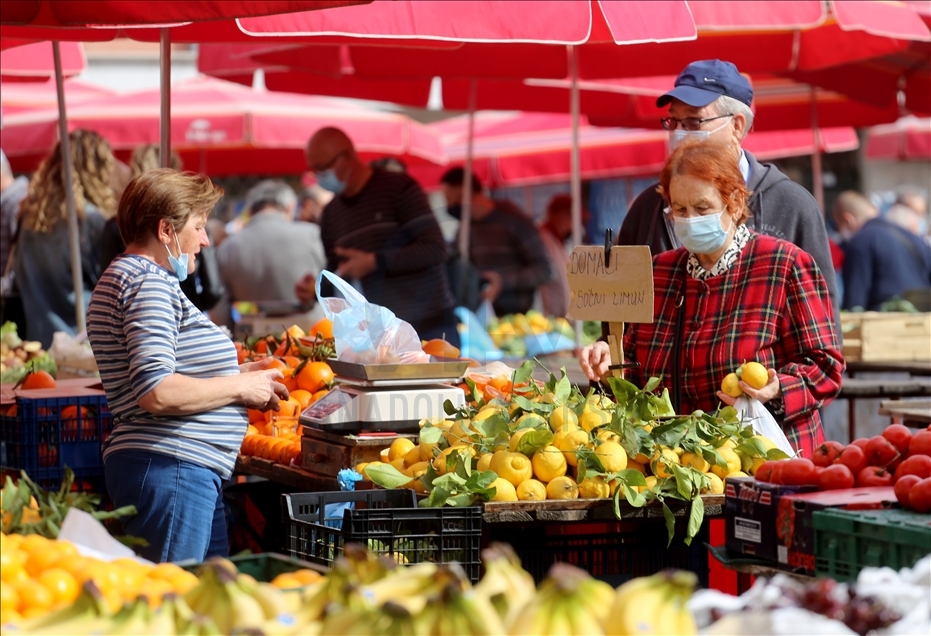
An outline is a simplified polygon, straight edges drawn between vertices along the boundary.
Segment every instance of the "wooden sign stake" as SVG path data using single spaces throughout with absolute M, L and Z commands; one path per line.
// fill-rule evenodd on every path
M 611 362 L 611 366 L 624 364 L 623 340 L 624 322 L 609 322 L 609 334 L 607 337 Z M 614 377 L 624 378 L 624 368 L 614 368 L 609 371 L 610 375 Z

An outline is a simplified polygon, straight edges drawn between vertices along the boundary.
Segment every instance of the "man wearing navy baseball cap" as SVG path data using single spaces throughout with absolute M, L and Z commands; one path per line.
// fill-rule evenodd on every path
M 836 317 L 839 317 L 836 280 L 828 243 L 824 217 L 815 200 L 809 192 L 782 173 L 773 164 L 760 164 L 752 154 L 741 148 L 742 141 L 751 128 L 754 116 L 751 108 L 753 93 L 750 83 L 732 63 L 719 60 L 702 60 L 688 65 L 677 77 L 674 88 L 657 99 L 657 107 L 668 107 L 668 116 L 661 119 L 664 129 L 669 131 L 669 145 L 671 150 L 684 139 L 703 139 L 730 144 L 740 153 L 739 166 L 751 193 L 748 206 L 752 214 L 746 225 L 753 231 L 789 241 L 806 251 L 814 258 L 826 279 Z M 663 211 L 665 204 L 655 185 L 643 191 L 632 204 L 618 234 L 617 245 L 649 245 L 653 254 L 681 247 L 674 233 L 672 221 Z

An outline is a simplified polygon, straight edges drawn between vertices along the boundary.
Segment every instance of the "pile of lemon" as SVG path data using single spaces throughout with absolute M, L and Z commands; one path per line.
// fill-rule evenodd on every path
M 144 595 L 152 607 L 158 607 L 164 594 L 173 593 L 182 595 L 199 582 L 195 575 L 172 563 L 149 565 L 127 558 L 107 562 L 82 556 L 74 545 L 67 541 L 53 540 L 37 535 L 0 534 L 0 624 L 16 624 L 22 620 L 42 616 L 57 609 L 71 605 L 79 595 L 84 582 L 93 580 L 101 592 L 110 610 L 115 612 L 125 603 Z

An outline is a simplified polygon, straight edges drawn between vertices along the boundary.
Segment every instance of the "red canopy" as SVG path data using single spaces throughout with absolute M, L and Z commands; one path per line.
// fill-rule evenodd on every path
M 426 162 L 446 163 L 445 155 L 436 132 L 400 114 L 371 111 L 339 100 L 291 94 L 260 92 L 216 79 L 198 78 L 172 86 L 172 148 L 180 154 L 186 168 L 217 176 L 235 174 L 298 174 L 305 170 L 304 148 L 309 137 L 319 128 L 330 125 L 341 127 L 352 139 L 363 157 L 399 156 L 411 165 Z M 68 124 L 70 129 L 87 128 L 95 130 L 109 141 L 118 155 L 127 156 L 136 146 L 159 141 L 159 90 L 147 91 L 80 103 L 69 109 Z M 3 145 L 12 165 L 19 170 L 32 170 L 57 141 L 57 110 L 13 114 L 4 120 Z
M 893 124 L 872 127 L 867 134 L 865 154 L 866 159 L 888 161 L 899 161 L 904 160 L 927 161 L 931 160 L 931 119 L 908 116 Z
M 48 42 L 26 43 L 11 41 L 16 46 L 8 46 L 0 50 L 0 78 L 5 82 L 41 82 L 54 77 L 54 67 L 52 47 Z M 62 72 L 65 77 L 73 76 L 81 73 L 86 67 L 86 60 L 82 44 L 75 42 L 68 42 L 61 45 Z
M 478 113 L 475 117 L 474 170 L 484 182 L 495 187 L 520 186 L 564 182 L 570 179 L 570 115 L 541 113 Z M 583 117 L 579 130 L 581 171 L 582 179 L 609 178 L 627 176 L 656 175 L 667 157 L 667 132 L 593 127 Z M 763 160 L 810 154 L 816 150 L 811 129 L 751 133 L 742 146 Z M 430 125 L 441 136 L 451 163 L 465 161 L 468 117 L 457 117 Z M 854 150 L 859 146 L 856 133 L 851 127 L 823 129 L 821 152 L 835 152 Z M 411 167 L 411 172 L 426 188 L 435 187 L 446 168 L 426 165 Z
M 5 117 L 22 112 L 57 108 L 57 92 L 54 80 L 43 82 L 3 82 L 0 86 L 0 109 Z M 115 95 L 114 91 L 73 78 L 69 78 L 64 81 L 66 104 L 69 108 L 79 103 L 94 99 L 99 99 Z M 46 47 L 50 46 L 45 42 Z

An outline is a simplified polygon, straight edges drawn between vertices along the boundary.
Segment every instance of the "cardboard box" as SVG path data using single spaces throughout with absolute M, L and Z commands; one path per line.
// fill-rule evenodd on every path
M 789 494 L 815 491 L 815 486 L 786 486 L 760 482 L 751 477 L 726 478 L 725 489 L 725 511 L 726 534 L 725 543 L 728 551 L 777 562 L 776 524 L 778 504 L 783 496 Z
M 804 575 L 815 575 L 816 567 L 814 513 L 831 508 L 849 510 L 865 510 L 886 508 L 895 505 L 896 499 L 893 487 L 872 487 L 809 493 L 789 494 L 779 500 L 776 522 L 777 558 L 781 569 Z
M 842 314 L 843 336 L 843 357 L 849 361 L 931 361 L 931 348 L 927 345 L 931 337 L 931 313 L 874 312 L 846 313 Z

